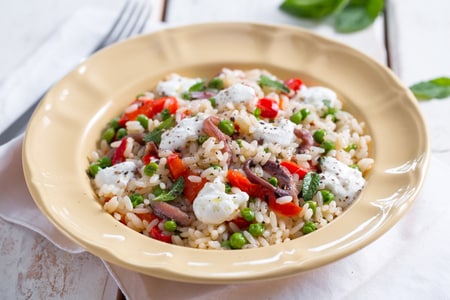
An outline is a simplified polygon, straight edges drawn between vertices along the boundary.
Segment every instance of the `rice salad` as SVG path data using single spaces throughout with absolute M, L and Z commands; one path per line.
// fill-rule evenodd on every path
M 364 124 L 342 108 L 342 103 L 334 91 L 326 87 L 305 85 L 300 78 L 280 79 L 267 71 L 259 69 L 243 70 L 225 68 L 210 78 L 190 78 L 172 73 L 159 82 L 154 89 L 138 95 L 121 115 L 110 121 L 99 140 L 98 147 L 89 157 L 88 173 L 96 193 L 105 211 L 118 221 L 138 232 L 157 240 L 182 246 L 205 249 L 243 249 L 274 245 L 309 234 L 333 221 L 355 201 L 366 184 L 365 175 L 374 163 L 369 151 L 371 138 L 365 131 Z

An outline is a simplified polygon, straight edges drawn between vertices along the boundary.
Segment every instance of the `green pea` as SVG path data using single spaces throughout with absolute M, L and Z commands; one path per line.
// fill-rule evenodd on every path
M 265 227 L 263 223 L 252 223 L 251 225 L 250 223 L 248 230 L 251 235 L 256 237 L 260 236 L 264 233 L 265 229 Z
M 255 217 L 255 213 L 254 212 L 251 208 L 247 207 L 244 207 L 246 208 L 241 209 L 241 215 L 246 221 L 251 222 L 253 221 Z
M 176 230 L 177 226 L 176 222 L 173 220 L 166 220 L 164 223 L 164 228 L 166 231 L 173 232 Z
M 327 190 L 321 190 L 320 192 L 322 196 L 322 199 L 324 204 L 328 204 L 334 200 L 334 194 Z
M 302 121 L 310 114 L 310 110 L 306 108 L 304 108 L 300 110 L 301 115 L 302 117 Z
M 307 201 L 305 202 L 309 204 L 309 208 L 311 208 L 313 212 L 314 215 L 315 213 L 317 208 L 317 204 L 316 201 Z
M 108 157 L 104 157 L 100 158 L 97 162 L 98 166 L 101 168 L 106 168 L 111 166 L 112 164 L 112 162 L 110 158 Z
M 116 135 L 116 139 L 119 140 L 120 140 L 128 134 L 127 130 L 125 128 L 121 128 L 119 129 L 118 130 Z
M 291 121 L 296 124 L 300 124 L 301 123 L 303 119 L 302 116 L 301 111 L 297 111 L 297 112 L 291 115 L 290 120 Z
M 329 152 L 331 150 L 335 149 L 335 145 L 333 141 L 323 141 L 320 146 L 322 148 L 325 150 L 325 153 Z
M 89 174 L 91 177 L 95 177 L 99 170 L 101 169 L 99 165 L 97 164 L 91 164 L 89 167 L 89 171 L 88 169 Z
M 242 232 L 236 232 L 231 235 L 229 240 L 230 246 L 233 249 L 240 249 L 248 242 Z
M 219 122 L 218 127 L 223 133 L 230 136 L 235 132 L 235 128 L 234 124 L 230 120 L 224 119 Z
M 111 143 L 115 135 L 115 131 L 114 128 L 110 127 L 109 128 L 105 130 L 102 137 L 107 143 Z
M 132 203 L 133 207 L 135 207 L 140 204 L 143 203 L 144 199 L 143 195 L 135 193 L 136 194 L 133 194 L 129 196 Z
M 109 126 L 115 130 L 117 130 L 122 126 L 119 123 L 119 118 L 115 118 L 110 122 Z
M 208 88 L 220 90 L 223 89 L 224 85 L 224 83 L 222 79 L 218 77 L 215 77 L 211 79 L 208 84 Z
M 141 114 L 139 115 L 138 115 L 136 119 L 144 129 L 147 129 L 148 127 L 148 117 L 146 115 L 142 114 Z
M 151 162 L 145 166 L 143 172 L 144 170 L 144 174 L 150 177 L 151 176 L 153 176 L 157 170 L 158 170 L 159 166 L 156 162 Z
M 306 234 L 310 233 L 316 230 L 317 229 L 315 224 L 312 222 L 308 222 L 303 226 L 302 231 L 305 235 Z
M 278 179 L 275 177 L 270 177 L 268 180 L 268 182 L 272 185 L 276 187 L 278 186 Z
M 320 129 L 316 130 L 313 134 L 313 138 L 318 144 L 319 142 L 319 144 L 324 142 L 324 138 L 326 134 L 326 131 L 323 129 Z

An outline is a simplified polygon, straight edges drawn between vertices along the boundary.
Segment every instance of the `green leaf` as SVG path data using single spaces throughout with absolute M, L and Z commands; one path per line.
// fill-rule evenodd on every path
M 359 31 L 366 28 L 372 24 L 378 16 L 383 10 L 384 6 L 384 0 L 368 0 L 364 1 L 352 2 L 336 15 L 335 27 L 338 32 L 345 33 L 349 33 Z
M 174 200 L 183 192 L 184 188 L 184 179 L 183 177 L 179 177 L 175 182 L 169 192 L 163 192 L 153 199 L 156 201 L 161 201 L 165 202 L 169 201 Z
M 439 77 L 428 81 L 423 81 L 410 86 L 411 91 L 412 91 L 418 100 L 442 99 L 450 96 L 450 77 Z
M 292 15 L 305 18 L 320 19 L 325 17 L 329 15 L 338 10 L 348 3 L 348 0 L 285 0 L 280 7 L 281 10 Z
M 290 91 L 288 87 L 284 84 L 281 82 L 276 80 L 272 80 L 272 79 L 265 75 L 261 75 L 259 82 L 259 85 L 262 87 L 266 86 L 267 87 L 271 87 L 286 93 L 289 93 Z
M 384 7 L 384 0 L 366 0 L 364 1 L 353 1 L 341 11 L 336 15 L 335 25 L 337 32 L 348 33 L 358 31 L 366 28 L 371 25 L 382 11 Z
M 199 91 L 204 91 L 206 89 L 206 85 L 205 81 L 201 81 L 191 86 L 188 91 L 190 92 Z
M 153 130 L 144 136 L 143 140 L 146 142 L 154 142 L 158 144 L 161 142 L 161 138 L 162 134 L 165 130 L 169 129 L 176 125 L 176 122 L 173 116 L 171 116 L 165 120 L 160 124 Z
M 384 0 L 368 0 L 366 4 L 366 8 L 369 15 L 374 21 L 384 9 Z
M 310 172 L 305 175 L 305 176 L 303 180 L 302 189 L 301 193 L 304 200 L 307 201 L 311 200 L 317 191 L 319 186 L 320 180 L 320 175 L 314 172 Z
M 335 27 L 338 32 L 345 33 L 349 33 L 358 31 L 363 29 L 371 25 L 373 21 L 368 14 L 365 7 L 361 6 L 351 6 L 343 9 L 336 17 L 335 23 Z

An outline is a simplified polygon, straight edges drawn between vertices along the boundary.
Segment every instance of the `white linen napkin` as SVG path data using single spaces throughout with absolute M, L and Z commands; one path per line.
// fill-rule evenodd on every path
M 110 7 L 97 7 L 93 5 L 82 6 L 73 13 L 63 24 L 59 25 L 53 34 L 37 49 L 30 54 L 27 59 L 1 82 L 0 89 L 0 133 L 12 125 L 15 120 L 27 111 L 54 83 L 65 75 L 90 55 L 96 49 L 112 27 L 119 14 L 123 1 L 112 1 Z
M 224 285 L 210 285 L 179 283 L 138 274 L 120 267 L 106 264 L 112 275 L 117 281 L 124 294 L 130 299 L 212 299 L 388 299 L 390 295 L 395 295 L 395 299 L 448 299 L 450 276 L 448 271 L 450 267 L 450 253 L 446 245 L 450 245 L 450 235 L 448 235 L 450 206 L 444 190 L 450 169 L 446 164 L 432 157 L 429 173 L 421 194 L 405 216 L 389 231 L 376 241 L 352 255 L 326 266 L 299 274 L 289 278 L 257 283 Z

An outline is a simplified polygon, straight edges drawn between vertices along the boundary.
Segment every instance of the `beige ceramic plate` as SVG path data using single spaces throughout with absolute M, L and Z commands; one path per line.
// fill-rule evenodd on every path
M 38 207 L 59 229 L 92 253 L 110 262 L 145 274 L 173 280 L 209 283 L 228 283 L 281 277 L 324 265 L 357 251 L 376 239 L 395 224 L 417 196 L 425 175 L 429 159 L 429 147 L 425 125 L 413 96 L 389 70 L 355 50 L 298 28 L 244 23 L 206 24 L 170 29 L 130 40 L 101 51 L 83 63 L 51 89 L 35 113 L 26 133 L 23 156 L 24 170 L 28 186 Z M 223 67 L 238 68 L 266 68 L 281 78 L 300 76 L 308 84 L 323 84 L 339 92 L 347 108 L 366 122 L 373 139 L 372 149 L 375 165 L 368 178 L 368 184 L 362 195 L 350 209 L 329 225 L 311 234 L 281 245 L 249 250 L 228 251 L 198 250 L 165 244 L 136 233 L 113 219 L 97 202 L 85 170 L 88 166 L 87 156 L 96 146 L 100 133 L 109 120 L 120 113 L 138 92 L 153 88 L 159 79 L 174 71 L 187 76 L 211 76 Z

